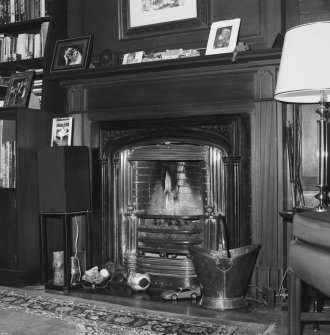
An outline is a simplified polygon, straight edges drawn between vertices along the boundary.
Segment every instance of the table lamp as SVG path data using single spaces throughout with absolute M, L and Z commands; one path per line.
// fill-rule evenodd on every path
M 326 211 L 329 203 L 327 179 L 327 164 L 328 150 L 327 146 L 328 128 L 328 119 L 329 115 L 328 104 L 330 100 L 330 21 L 324 21 L 305 24 L 294 27 L 288 30 L 285 37 L 275 93 L 275 99 L 286 103 L 299 104 L 319 104 L 319 108 L 315 111 L 319 116 L 317 123 L 317 147 L 318 167 L 317 186 L 320 192 L 315 196 L 319 202 L 316 211 Z

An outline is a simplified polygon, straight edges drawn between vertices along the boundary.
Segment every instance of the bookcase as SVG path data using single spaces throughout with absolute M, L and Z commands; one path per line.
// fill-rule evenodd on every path
M 5 78 L 10 76 L 12 72 L 21 72 L 31 70 L 35 71 L 33 91 L 39 98 L 42 102 L 43 77 L 43 73 L 48 71 L 51 63 L 53 50 L 56 40 L 66 38 L 67 30 L 67 0 L 0 0 L 0 76 Z M 3 5 L 7 2 L 7 6 Z
M 36 73 L 33 90 L 35 95 L 41 100 L 42 85 L 43 59 L 49 24 L 50 2 L 46 0 L 0 0 L 0 75 L 5 78 L 10 76 L 11 73 L 18 71 L 35 70 Z
M 41 279 L 40 260 L 39 208 L 37 150 L 42 147 L 49 147 L 51 142 L 52 115 L 47 110 L 47 106 L 42 104 L 41 110 L 25 108 L 0 108 L 0 127 L 2 123 L 0 134 L 2 142 L 10 141 L 16 149 L 11 155 L 12 164 L 14 159 L 15 164 L 11 170 L 9 183 L 0 186 L 0 285 L 19 286 L 35 283 L 40 283 Z M 48 31 L 43 41 L 43 51 L 35 57 L 20 57 L 14 56 L 8 61 L 1 61 L 0 55 L 0 77 L 7 77 L 14 72 L 20 72 L 37 69 L 35 79 L 42 80 L 42 91 L 41 102 L 44 98 L 43 95 L 45 91 L 56 100 L 56 92 L 52 88 L 52 84 L 44 80 L 44 73 L 49 72 L 55 43 L 59 39 L 65 39 L 67 35 L 67 0 L 10 0 L 0 0 L 0 54 L 4 47 L 1 42 L 4 35 L 13 36 L 27 36 L 24 34 L 39 34 L 43 28 L 48 27 Z M 10 2 L 16 4 L 38 4 L 42 1 L 45 5 L 45 16 L 39 17 L 37 13 L 32 17 L 32 13 L 26 16 L 20 15 L 16 22 L 5 21 L 1 14 L 4 10 L 2 6 L 4 2 Z M 18 54 L 17 49 L 13 48 L 14 53 Z M 62 109 L 57 112 L 63 114 L 63 104 Z
M 24 108 L 1 108 L 0 113 L 0 120 L 3 120 L 2 141 L 11 140 L 16 141 L 16 153 L 13 158 L 16 162 L 14 173 L 15 184 L 8 187 L 0 187 L 0 194 L 0 285 L 20 286 L 30 283 L 40 282 L 39 222 L 38 174 L 37 163 L 37 152 L 38 148 L 49 146 L 52 119 L 50 115 L 39 110 Z M 12 129 L 6 133 L 5 126 Z

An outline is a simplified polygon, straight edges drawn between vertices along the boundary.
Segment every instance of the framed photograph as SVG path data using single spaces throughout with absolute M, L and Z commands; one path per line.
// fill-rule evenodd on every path
M 27 71 L 25 72 L 17 73 L 13 73 L 10 78 L 8 87 L 7 88 L 4 102 L 3 107 L 26 107 L 28 103 L 29 98 L 33 79 L 34 71 Z
M 66 117 L 64 118 L 53 118 L 52 130 L 51 141 L 51 146 L 70 146 L 72 143 L 73 117 Z
M 70 39 L 60 40 L 56 41 L 50 72 L 62 71 L 71 70 L 79 70 L 86 69 L 89 64 L 92 46 L 93 38 L 92 34 L 87 36 L 84 36 Z
M 209 0 L 122 0 L 118 0 L 119 4 L 119 39 L 126 39 L 146 37 L 204 29 L 208 29 L 209 11 Z
M 123 59 L 123 63 L 122 64 L 124 65 L 137 63 L 141 63 L 142 61 L 143 56 L 144 52 L 143 51 L 139 51 L 139 52 L 128 53 L 124 55 Z
M 229 53 L 233 52 L 237 44 L 238 35 L 239 31 L 240 23 L 241 19 L 234 19 L 230 20 L 215 22 L 212 24 L 207 45 L 206 55 L 218 54 Z

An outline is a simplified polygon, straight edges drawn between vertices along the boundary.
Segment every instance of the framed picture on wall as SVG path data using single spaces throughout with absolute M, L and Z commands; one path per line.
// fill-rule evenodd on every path
M 207 44 L 206 55 L 218 54 L 229 53 L 233 52 L 237 44 L 239 30 L 241 19 L 237 18 L 237 19 L 228 20 L 215 22 L 212 24 Z
M 6 107 L 27 107 L 28 102 L 31 90 L 32 83 L 33 79 L 34 71 L 25 71 L 27 72 L 15 73 L 11 74 L 9 84 L 7 88 L 3 106 Z
M 50 72 L 85 69 L 87 68 L 89 64 L 92 46 L 93 36 L 89 35 L 70 39 L 60 40 L 56 41 Z
M 160 35 L 164 35 L 172 33 L 177 33 L 202 29 L 208 29 L 209 9 L 209 0 L 145 0 L 118 0 L 119 8 L 119 34 L 120 39 L 124 39 L 137 38 Z

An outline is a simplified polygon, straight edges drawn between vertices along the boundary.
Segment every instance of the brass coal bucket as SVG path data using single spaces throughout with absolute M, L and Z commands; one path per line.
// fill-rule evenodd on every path
M 251 245 L 229 250 L 228 250 L 228 257 L 224 257 L 223 250 L 217 251 L 207 249 L 197 246 L 189 246 L 190 253 L 202 290 L 202 297 L 200 303 L 201 307 L 224 310 L 242 308 L 248 305 L 245 296 L 249 281 L 254 268 L 261 245 Z

